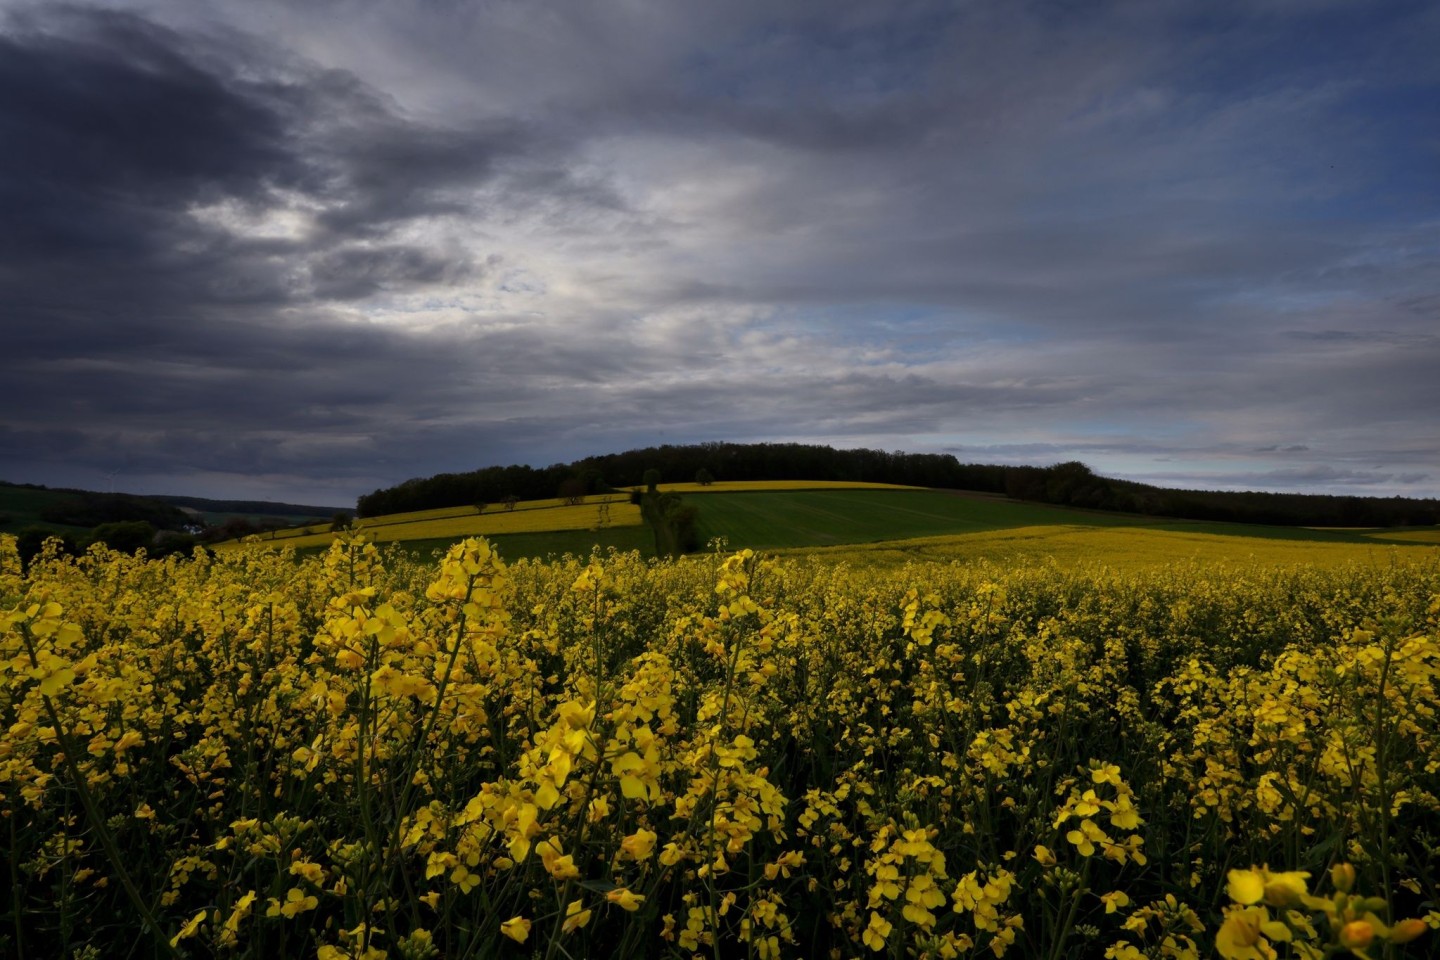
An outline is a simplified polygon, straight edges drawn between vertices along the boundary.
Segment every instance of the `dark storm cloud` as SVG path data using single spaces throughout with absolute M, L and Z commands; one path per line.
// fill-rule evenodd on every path
M 966 451 L 961 458 L 1043 463 L 1083 458 L 1102 471 L 1192 485 L 1217 476 L 1267 486 L 1413 493 L 1440 474 L 1432 410 L 1440 408 L 1440 188 L 1433 128 L 1440 16 L 1429 4 L 1177 3 L 638 3 L 615 9 L 573 0 L 481 5 L 412 2 L 43 4 L 0 1 L 0 299 L 8 349 L 0 358 L 0 478 L 82 483 L 114 474 L 183 491 L 336 499 L 418 475 L 500 461 L 546 462 L 659 441 L 779 439 Z
M 70 10 L 45 23 L 59 34 L 21 18 L 19 31 L 0 37 L 0 130 L 6 143 L 2 181 L 8 228 L 0 239 L 7 261 L 45 262 L 59 255 L 126 257 L 136 251 L 155 256 L 171 225 L 164 220 L 179 205 L 210 196 L 253 196 L 270 184 L 293 186 L 305 180 L 305 168 L 287 147 L 283 118 L 183 53 L 177 35 L 129 14 Z
M 382 98 L 350 77 L 284 58 L 235 39 L 236 49 L 220 49 L 124 12 L 43 8 L 15 18 L 10 32 L 0 35 L 0 133 L 7 144 L 0 167 L 7 228 L 0 240 L 15 293 L 53 304 L 56 291 L 34 278 L 34 270 L 55 283 L 84 277 L 86 288 L 105 288 L 97 302 L 116 304 L 116 294 L 187 307 L 215 302 L 287 302 L 307 300 L 302 269 L 312 257 L 320 286 L 337 284 L 343 296 L 354 296 L 355 272 L 371 267 L 377 282 L 433 282 L 450 278 L 467 265 L 445 263 L 438 251 L 389 243 L 373 249 L 355 247 L 400 222 L 458 207 L 449 194 L 472 188 L 521 137 L 517 130 L 455 131 L 417 127 L 392 113 Z M 197 219 L 195 211 L 218 204 L 237 217 L 261 217 L 314 206 L 317 222 L 298 237 L 256 239 L 235 236 L 213 220 Z M 76 290 L 71 313 L 78 313 L 85 293 Z
M 127 12 L 44 8 L 14 17 L 0 39 L 0 197 L 6 227 L 0 234 L 0 286 L 9 345 L 0 364 L 6 420 L 6 464 L 47 461 L 97 469 L 117 459 L 158 474 L 181 463 L 242 474 L 279 456 L 297 463 L 306 455 L 274 442 L 277 433 L 322 440 L 327 431 L 369 428 L 397 387 L 414 386 L 428 375 L 458 375 L 445 350 L 426 350 L 393 332 L 332 313 L 324 302 L 359 300 L 389 288 L 447 287 L 484 272 L 470 252 L 386 240 L 391 227 L 454 206 L 447 193 L 476 185 L 515 139 L 512 133 L 414 129 L 356 81 L 275 56 L 232 36 L 233 48 L 191 38 Z M 282 216 L 296 209 L 319 212 L 293 236 L 236 233 L 226 221 Z M 392 363 L 411 360 L 397 377 Z

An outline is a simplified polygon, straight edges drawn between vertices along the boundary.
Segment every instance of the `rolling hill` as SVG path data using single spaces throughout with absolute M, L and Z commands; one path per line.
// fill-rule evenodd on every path
M 700 542 L 724 542 L 729 549 L 745 548 L 830 557 L 861 565 L 885 565 L 913 560 L 962 561 L 1048 558 L 1123 566 L 1150 565 L 1180 560 L 1251 559 L 1263 562 L 1334 564 L 1396 558 L 1408 561 L 1440 558 L 1440 532 L 1432 528 L 1317 529 L 1166 519 L 1014 501 L 998 495 L 863 483 L 776 481 L 661 485 L 698 508 Z M 596 547 L 652 552 L 651 537 L 625 496 L 610 495 L 571 505 L 555 499 L 519 502 L 509 511 L 496 507 L 445 508 L 359 519 L 355 527 L 380 542 L 396 542 L 415 552 L 428 553 L 466 536 L 486 535 L 509 560 L 569 553 L 583 556 Z M 310 551 L 322 549 L 336 536 L 325 523 L 268 534 L 262 542 Z

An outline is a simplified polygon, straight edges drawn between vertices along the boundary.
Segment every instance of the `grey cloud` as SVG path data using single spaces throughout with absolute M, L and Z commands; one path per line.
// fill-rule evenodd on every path
M 389 245 L 378 247 L 342 247 L 309 262 L 309 273 L 315 297 L 326 300 L 351 300 L 367 297 L 385 288 L 440 283 L 453 284 L 476 276 L 476 270 L 471 266 L 417 247 L 398 245 Z
M 1417 3 L 1366 13 L 1342 6 L 1220 4 L 1199 18 L 1188 4 L 1097 4 L 1080 11 L 1033 3 L 642 3 L 605 11 L 590 4 L 152 3 L 140 7 L 23 5 L 0 25 L 0 139 L 21 147 L 0 152 L 0 276 L 9 350 L 0 360 L 0 446 L 8 463 L 103 471 L 119 437 L 142 475 L 356 492 L 409 476 L 503 460 L 540 462 L 664 440 L 792 438 L 961 451 L 1016 462 L 1085 459 L 1104 472 L 1169 457 L 1196 477 L 1218 469 L 1308 488 L 1395 490 L 1440 474 L 1431 410 L 1439 408 L 1435 233 L 1434 146 L 1417 133 L 1440 74 L 1428 52 L 1440 20 Z

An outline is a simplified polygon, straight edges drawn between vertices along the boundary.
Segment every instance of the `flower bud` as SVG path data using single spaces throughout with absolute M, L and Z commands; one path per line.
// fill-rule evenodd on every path
M 1340 863 L 1333 866 L 1330 871 L 1331 882 L 1337 891 L 1348 893 L 1353 889 L 1356 877 L 1355 867 L 1348 863 Z
M 1392 928 L 1390 942 L 1397 944 L 1403 944 L 1415 939 L 1428 930 L 1427 923 L 1419 919 L 1410 918 L 1401 921 Z
M 1375 931 L 1371 923 L 1365 920 L 1356 920 L 1344 925 L 1339 932 L 1339 941 L 1342 946 L 1354 950 L 1362 950 L 1369 946 L 1374 939 Z

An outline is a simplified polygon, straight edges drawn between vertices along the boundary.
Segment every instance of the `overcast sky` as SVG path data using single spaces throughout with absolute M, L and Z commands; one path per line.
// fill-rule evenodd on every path
M 1173 486 L 1440 496 L 1440 4 L 1381 0 L 836 2 L 629 0 L 178 0 L 74 5 L 0 1 L 0 479 L 92 488 L 338 504 L 412 477 L 503 463 L 543 464 L 659 443 L 781 440 L 956 454 L 964 462 L 1048 464 L 1078 458 L 1102 473 Z

